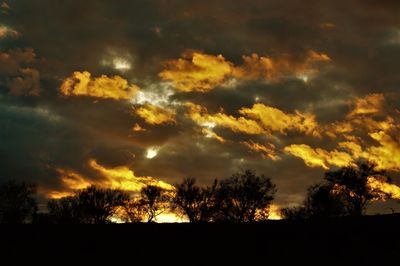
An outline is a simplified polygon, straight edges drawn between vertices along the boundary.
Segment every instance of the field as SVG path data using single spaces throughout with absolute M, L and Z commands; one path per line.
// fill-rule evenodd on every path
M 153 264 L 157 262 L 163 262 L 169 265 L 179 264 L 192 265 L 201 262 L 207 265 L 212 265 L 217 261 L 223 265 L 232 262 L 244 261 L 244 265 L 262 265 L 254 262 L 301 262 L 325 265 L 341 263 L 360 265 L 376 263 L 382 265 L 392 264 L 399 259 L 400 215 L 386 215 L 384 216 L 369 216 L 356 219 L 340 219 L 321 221 L 273 221 L 257 224 L 120 224 L 98 226 L 88 225 L 36 225 L 4 226 L 0 227 L 3 258 L 10 257 L 15 260 L 24 259 L 43 261 L 53 257 L 53 262 L 60 262 L 85 260 L 90 262 L 110 260 L 115 262 L 128 260 L 128 264 Z

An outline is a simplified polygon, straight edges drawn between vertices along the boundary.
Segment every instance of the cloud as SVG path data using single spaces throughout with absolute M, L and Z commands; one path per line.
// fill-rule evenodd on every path
M 210 125 L 228 128 L 235 132 L 239 132 L 253 135 L 262 134 L 270 135 L 275 132 L 278 132 L 285 135 L 289 131 L 296 131 L 304 133 L 308 135 L 319 136 L 318 128 L 318 124 L 315 119 L 314 115 L 306 113 L 304 114 L 297 111 L 293 114 L 288 114 L 276 108 L 259 103 L 255 104 L 250 108 L 242 107 L 238 112 L 243 116 L 236 117 L 220 112 L 213 114 L 209 114 L 206 108 L 192 103 L 187 103 L 188 110 L 187 115 L 189 117 L 198 124 L 203 127 L 209 127 Z
M 304 133 L 308 135 L 319 136 L 318 128 L 318 124 L 315 119 L 315 115 L 307 113 L 302 113 L 296 110 L 294 114 L 288 114 L 276 108 L 257 103 L 252 106 L 252 108 L 243 108 L 239 110 L 239 113 L 247 117 L 260 122 L 261 124 L 269 133 L 274 132 L 279 132 L 282 134 L 286 134 L 287 131 L 298 131 Z
M 205 135 L 206 138 L 213 138 L 220 142 L 220 143 L 224 143 L 227 141 L 224 138 L 217 134 L 218 133 L 213 132 L 211 128 L 202 128 L 201 132 Z
M 251 150 L 261 153 L 263 158 L 268 158 L 274 161 L 281 159 L 277 154 L 275 149 L 275 145 L 269 143 L 266 145 L 261 144 L 250 140 L 251 141 L 246 141 L 240 142 Z
M 208 113 L 207 109 L 199 105 L 191 103 L 187 103 L 186 105 L 188 108 L 187 116 L 201 126 L 206 127 L 210 125 L 214 124 L 219 126 L 228 128 L 235 132 L 239 132 L 249 134 L 262 134 L 266 132 L 256 121 L 242 117 L 237 118 L 233 116 L 227 115 L 221 112 L 212 115 Z
M 367 115 L 374 114 L 381 112 L 384 102 L 385 99 L 383 94 L 381 93 L 372 93 L 374 94 L 369 94 L 364 97 L 358 98 L 356 98 L 355 102 L 355 106 L 353 110 L 349 113 L 349 116 L 363 115 Z
M 236 68 L 235 71 L 235 75 L 237 78 L 250 79 L 263 79 L 269 81 L 276 82 L 287 76 L 299 76 L 307 82 L 308 77 L 318 72 L 316 64 L 320 62 L 328 62 L 332 59 L 327 55 L 323 53 L 318 53 L 312 50 L 310 50 L 302 60 L 296 62 L 288 53 L 275 58 L 260 56 L 254 53 L 249 56 L 243 56 L 243 65 Z
M 216 86 L 221 84 L 225 81 L 227 76 L 230 75 L 233 70 L 233 64 L 225 60 L 225 58 L 221 55 L 213 56 L 215 55 L 209 55 L 198 52 L 187 52 L 182 55 L 183 58 L 180 58 L 176 60 L 170 60 L 165 62 L 165 69 L 158 74 L 162 79 L 171 81 L 176 89 L 180 91 L 187 92 L 193 91 L 206 92 L 211 90 Z
M 370 176 L 372 177 L 368 177 L 368 181 L 367 183 L 371 190 L 376 194 L 381 195 L 381 200 L 386 200 L 386 196 L 387 194 L 390 198 L 399 200 L 400 198 L 400 187 L 395 184 L 391 184 L 387 182 L 384 178 L 374 177 Z
M 396 171 L 400 171 L 400 140 L 392 138 L 392 137 L 383 131 L 372 133 L 369 134 L 371 138 L 378 142 L 381 145 L 368 147 L 362 155 L 362 157 L 372 161 L 372 162 L 376 163 L 378 168 Z
M 0 85 L 1 83 L 5 84 L 8 89 L 10 94 L 14 96 L 39 96 L 41 92 L 40 75 L 39 71 L 32 66 L 36 61 L 36 54 L 32 48 L 27 48 L 23 49 L 18 48 L 5 51 L 0 53 Z
M 40 76 L 39 72 L 35 69 L 29 68 L 24 68 L 19 70 L 20 75 L 9 80 L 8 79 L 7 86 L 8 86 L 10 90 L 10 94 L 16 96 L 28 95 L 33 96 L 39 96 L 41 91 L 40 86 Z
M 383 131 L 372 133 L 368 135 L 381 145 L 375 146 L 372 145 L 364 148 L 359 144 L 353 141 L 346 141 L 337 143 L 339 147 L 348 151 L 349 153 L 336 150 L 328 151 L 321 148 L 317 148 L 315 149 L 306 144 L 293 144 L 285 147 L 284 151 L 297 157 L 303 159 L 307 166 L 314 167 L 321 167 L 328 170 L 331 166 L 336 166 L 341 167 L 354 165 L 355 160 L 363 159 L 375 163 L 378 169 L 396 171 L 400 171 L 400 142 L 392 137 L 387 133 Z
M 178 90 L 184 92 L 198 91 L 201 92 L 207 92 L 219 85 L 225 85 L 229 86 L 229 80 L 235 79 L 277 81 L 286 76 L 298 76 L 306 81 L 309 77 L 319 71 L 315 67 L 317 63 L 332 61 L 328 55 L 310 50 L 300 62 L 296 62 L 291 56 L 285 54 L 280 57 L 274 58 L 260 56 L 254 53 L 249 56 L 246 55 L 242 56 L 243 60 L 243 65 L 236 66 L 221 55 L 211 55 L 198 52 L 185 52 L 180 59 L 165 61 L 165 69 L 158 74 L 162 79 L 171 81 L 174 87 Z
M 128 100 L 133 98 L 139 89 L 136 85 L 129 85 L 127 80 L 119 76 L 107 77 L 109 76 L 103 75 L 96 78 L 92 78 L 90 73 L 86 71 L 82 72 L 75 72 L 69 77 L 64 80 L 60 88 L 61 93 L 66 96 L 86 96 L 90 97 L 106 99 L 123 100 Z
M 11 37 L 16 38 L 20 36 L 20 33 L 17 31 L 4 25 L 0 25 L 0 39 L 2 39 L 7 37 Z
M 300 158 L 304 161 L 307 166 L 312 167 L 321 167 L 328 170 L 332 166 L 344 167 L 354 165 L 353 157 L 348 153 L 335 150 L 331 151 L 327 151 L 323 149 L 319 148 L 314 149 L 308 145 L 304 144 L 292 144 L 284 148 L 284 151 L 295 156 Z
M 96 160 L 92 159 L 89 162 L 89 166 L 100 173 L 105 179 L 101 182 L 107 186 L 121 189 L 134 192 L 139 192 L 144 187 L 148 185 L 153 185 L 158 186 L 167 190 L 175 190 L 174 186 L 171 185 L 163 181 L 157 180 L 152 177 L 146 176 L 147 177 L 136 176 L 133 170 L 125 166 L 120 166 L 112 168 L 108 168 L 98 164 Z
M 19 69 L 24 68 L 31 64 L 35 62 L 36 58 L 36 54 L 32 48 L 26 48 L 22 49 L 20 48 L 14 48 L 16 49 L 11 49 L 7 51 L 0 52 L 0 73 L 4 75 L 13 75 L 18 74 Z
M 175 190 L 174 186 L 151 177 L 144 177 L 136 176 L 134 172 L 126 166 L 121 166 L 110 168 L 108 168 L 100 164 L 95 159 L 90 159 L 88 163 L 89 167 L 99 173 L 101 177 L 100 179 L 91 179 L 73 170 L 60 168 L 56 169 L 64 189 L 60 190 L 54 190 L 48 189 L 46 190 L 42 189 L 41 192 L 45 194 L 49 198 L 59 198 L 71 195 L 73 195 L 75 191 L 89 187 L 91 185 L 96 185 L 102 187 L 125 190 L 131 193 L 139 193 L 142 188 L 148 185 L 158 186 L 167 190 L 171 191 Z
M 145 104 L 144 106 L 140 107 L 135 110 L 135 114 L 144 119 L 146 123 L 153 125 L 168 124 L 175 124 L 176 122 L 175 115 L 176 115 L 174 111 L 150 104 Z

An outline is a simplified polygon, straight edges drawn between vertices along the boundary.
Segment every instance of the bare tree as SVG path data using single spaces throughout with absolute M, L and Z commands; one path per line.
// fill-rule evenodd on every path
M 334 171 L 329 171 L 325 173 L 325 179 L 332 188 L 333 192 L 339 197 L 342 197 L 347 210 L 348 215 L 353 216 L 361 216 L 370 202 L 375 199 L 379 199 L 381 196 L 371 190 L 368 184 L 368 177 L 381 176 L 385 174 L 384 171 L 380 171 L 376 170 L 376 165 L 369 163 L 364 163 L 360 162 L 355 166 L 344 167 Z
M 124 206 L 129 199 L 129 195 L 121 190 L 115 189 L 103 189 L 95 186 L 91 186 L 79 191 L 75 196 L 63 198 L 58 200 L 52 200 L 48 202 L 48 207 L 50 216 L 53 217 L 54 221 L 58 223 L 77 223 L 100 224 L 109 223 L 111 218 L 117 213 L 119 207 Z
M 196 180 L 193 178 L 187 178 L 180 184 L 176 185 L 176 193 L 173 199 L 173 203 L 174 207 L 178 209 L 184 213 L 188 217 L 189 221 L 193 223 L 198 222 L 207 222 L 212 219 L 213 211 L 215 203 L 215 189 L 217 185 L 217 181 L 215 181 L 213 186 L 209 187 L 203 188 L 196 186 Z
M 19 182 L 12 180 L 5 183 L 0 186 L 0 223 L 15 224 L 30 222 L 32 221 L 37 211 L 37 204 L 34 195 L 36 192 L 36 185 L 30 184 L 23 182 Z
M 247 222 L 255 222 L 257 217 L 257 213 L 268 209 L 273 199 L 276 192 L 276 186 L 272 183 L 270 178 L 263 175 L 256 175 L 252 170 L 247 170 L 244 172 L 238 172 L 220 183 L 217 190 L 217 205 L 218 213 L 216 219 L 219 220 L 242 223 Z
M 150 185 L 146 185 L 148 186 L 143 187 L 141 191 L 141 198 L 140 202 L 146 214 L 147 218 L 147 222 L 153 222 L 154 219 L 161 214 L 166 211 L 169 207 L 170 196 L 168 195 L 168 191 L 158 186 Z
M 332 186 L 329 184 L 320 183 L 309 187 L 308 192 L 306 198 L 301 206 L 289 208 L 285 208 L 281 210 L 281 214 L 284 219 L 322 219 L 329 218 L 338 217 L 346 215 L 346 211 L 343 199 L 332 191 Z
M 126 204 L 120 208 L 120 212 L 119 213 L 121 217 L 125 222 L 132 223 L 137 223 L 142 222 L 146 215 L 146 213 L 143 205 L 140 199 L 136 198 L 133 198 L 126 202 Z

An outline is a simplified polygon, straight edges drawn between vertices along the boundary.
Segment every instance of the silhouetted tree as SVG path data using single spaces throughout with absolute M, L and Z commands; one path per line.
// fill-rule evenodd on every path
M 93 186 L 87 188 L 79 191 L 75 196 L 62 198 L 58 200 L 52 200 L 48 202 L 49 213 L 57 223 L 79 223 L 98 224 L 102 224 L 110 222 L 110 218 L 114 216 L 117 212 L 119 207 L 124 206 L 129 199 L 129 195 L 121 190 L 115 189 L 104 189 Z
M 168 195 L 168 191 L 158 186 L 151 185 L 147 185 L 141 189 L 141 198 L 140 202 L 146 214 L 147 218 L 147 222 L 151 222 L 159 215 L 167 210 L 169 206 L 170 200 L 170 196 Z
M 194 223 L 197 222 L 207 222 L 211 220 L 213 215 L 215 204 L 215 189 L 217 185 L 217 181 L 214 182 L 213 186 L 209 187 L 203 188 L 196 186 L 196 180 L 193 178 L 187 178 L 180 184 L 176 185 L 176 193 L 173 199 L 173 205 L 187 216 L 190 222 Z
M 295 220 L 304 219 L 308 218 L 308 215 L 307 215 L 305 206 L 297 206 L 295 207 L 291 207 L 283 208 L 280 210 L 280 214 L 282 218 L 282 219 Z
M 0 223 L 15 224 L 30 222 L 32 221 L 37 211 L 37 204 L 34 195 L 36 192 L 36 185 L 30 184 L 23 182 L 18 182 L 13 180 L 2 184 L 0 187 Z
M 346 215 L 346 211 L 344 203 L 342 198 L 334 193 L 330 184 L 317 184 L 312 186 L 308 190 L 307 197 L 304 204 L 305 206 L 305 211 L 308 218 L 315 218 L 317 219 L 338 217 Z
M 348 215 L 353 216 L 361 216 L 369 202 L 375 199 L 382 197 L 373 192 L 368 185 L 368 177 L 381 176 L 385 174 L 384 171 L 380 171 L 376 170 L 376 165 L 369 163 L 364 163 L 360 162 L 355 166 L 343 167 L 335 171 L 329 171 L 325 173 L 325 179 L 332 188 L 332 192 L 343 199 Z
M 346 211 L 344 203 L 341 197 L 333 193 L 331 184 L 320 183 L 312 186 L 308 188 L 308 192 L 306 198 L 301 206 L 281 209 L 281 214 L 284 219 L 320 219 L 336 217 L 342 216 L 346 214 Z
M 125 205 L 120 208 L 120 210 L 119 214 L 124 221 L 130 223 L 135 223 L 142 222 L 146 215 L 145 209 L 140 199 L 135 198 L 130 200 L 125 204 Z
M 235 222 L 241 223 L 248 222 L 252 222 L 256 221 L 258 212 L 268 210 L 276 192 L 276 186 L 272 183 L 270 178 L 263 175 L 258 176 L 250 170 L 247 170 L 241 174 L 240 172 L 233 175 L 229 178 L 220 182 L 216 193 L 218 214 L 216 220 Z
M 49 213 L 50 218 L 54 223 L 61 224 L 75 224 L 86 223 L 85 215 L 79 203 L 78 196 L 70 196 L 57 199 L 53 199 L 48 201 L 47 206 Z
M 386 172 L 376 170 L 375 164 L 359 162 L 356 166 L 343 167 L 334 171 L 329 171 L 325 173 L 325 182 L 317 185 L 311 186 L 308 190 L 307 196 L 302 206 L 293 208 L 282 209 L 281 213 L 284 218 L 291 219 L 318 218 L 327 218 L 345 216 L 361 216 L 369 202 L 373 200 L 377 200 L 390 195 L 386 195 L 381 191 L 371 188 L 368 184 L 370 177 L 378 178 L 382 178 L 386 181 L 391 182 L 389 178 L 384 176 Z

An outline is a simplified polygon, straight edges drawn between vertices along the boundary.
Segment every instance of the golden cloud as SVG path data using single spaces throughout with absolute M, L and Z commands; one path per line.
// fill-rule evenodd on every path
M 186 105 L 188 108 L 187 116 L 189 117 L 198 124 L 204 127 L 210 127 L 211 124 L 213 127 L 217 125 L 223 127 L 228 128 L 235 132 L 240 132 L 250 134 L 262 134 L 266 131 L 255 121 L 241 117 L 237 118 L 220 112 L 213 115 L 208 114 L 207 109 L 199 105 L 191 103 L 187 103 Z
M 377 146 L 372 146 L 366 149 L 362 156 L 367 159 L 377 164 L 377 168 L 398 171 L 400 171 L 400 140 L 392 138 L 392 137 L 383 131 L 372 133 L 369 134 L 371 138 L 378 142 L 381 145 Z
M 306 164 L 311 167 L 322 167 L 327 170 L 331 166 L 336 166 L 340 167 L 353 165 L 356 160 L 361 158 L 376 164 L 377 169 L 386 170 L 400 171 L 400 141 L 393 138 L 387 133 L 383 131 L 372 133 L 368 135 L 380 144 L 379 146 L 371 146 L 364 149 L 361 145 L 354 141 L 346 141 L 337 143 L 339 147 L 348 151 L 349 152 L 336 151 L 338 150 L 328 151 L 320 148 L 314 149 L 305 144 L 295 144 L 285 147 L 284 151 L 300 158 L 303 159 Z
M 314 115 L 308 113 L 304 114 L 297 111 L 293 114 L 287 114 L 280 110 L 263 104 L 255 104 L 250 108 L 240 108 L 239 113 L 244 116 L 236 117 L 219 112 L 215 114 L 209 114 L 206 108 L 192 103 L 185 104 L 188 108 L 187 116 L 201 126 L 206 127 L 211 127 L 219 126 L 228 128 L 235 132 L 239 132 L 249 134 L 267 134 L 269 135 L 274 132 L 278 132 L 285 134 L 291 130 L 298 131 L 310 135 L 319 136 L 319 127 Z
M 74 171 L 69 169 L 57 168 L 56 171 L 58 172 L 61 182 L 64 187 L 64 189 L 60 191 L 54 190 L 49 191 L 42 188 L 41 192 L 51 199 L 58 199 L 69 196 L 72 196 L 76 190 L 84 189 L 95 183 L 80 174 Z
M 209 138 L 213 138 L 217 140 L 221 143 L 225 143 L 226 141 L 225 139 L 214 132 L 211 129 L 207 128 L 202 128 L 202 132 L 205 136 L 205 137 Z
M 318 71 L 314 64 L 321 62 L 327 62 L 332 61 L 328 55 L 311 50 L 300 60 L 294 60 L 290 55 L 282 55 L 281 57 L 273 58 L 258 55 L 254 53 L 248 56 L 244 55 L 242 65 L 236 66 L 221 55 L 211 55 L 198 52 L 188 52 L 183 54 L 181 58 L 165 62 L 165 69 L 158 74 L 164 80 L 169 80 L 177 90 L 185 92 L 196 91 L 203 92 L 207 92 L 219 85 L 225 84 L 228 80 L 237 79 L 241 79 L 254 80 L 258 79 L 270 81 L 276 81 L 283 77 L 292 75 L 301 76 L 312 75 Z
M 291 130 L 299 131 L 308 135 L 319 136 L 318 128 L 318 124 L 315 119 L 315 115 L 307 113 L 302 113 L 296 110 L 294 114 L 287 114 L 280 110 L 276 108 L 257 103 L 258 104 L 254 104 L 252 108 L 243 108 L 239 110 L 239 113 L 247 117 L 260 122 L 264 129 L 270 132 L 279 132 L 286 135 L 286 131 Z
M 58 173 L 64 188 L 63 190 L 56 190 L 48 191 L 42 189 L 42 192 L 49 198 L 56 199 L 73 195 L 75 191 L 89 187 L 91 185 L 96 185 L 102 187 L 125 190 L 134 193 L 138 193 L 141 189 L 147 185 L 151 185 L 158 186 L 172 192 L 175 189 L 174 186 L 151 177 L 144 177 L 136 176 L 133 170 L 125 166 L 120 166 L 112 168 L 108 168 L 98 164 L 96 160 L 90 159 L 88 165 L 99 173 L 104 178 L 95 180 L 84 176 L 72 170 L 64 169 L 60 168 L 56 170 Z
M 212 90 L 214 87 L 223 83 L 228 75 L 230 75 L 233 70 L 233 64 L 225 60 L 225 58 L 221 55 L 213 56 L 215 55 L 209 55 L 198 52 L 187 52 L 180 58 L 176 60 L 172 60 L 165 62 L 166 69 L 159 73 L 159 75 L 162 79 L 171 81 L 176 89 L 180 91 L 187 92 L 193 91 L 206 92 Z
M 392 184 L 388 183 L 385 179 L 376 177 L 368 177 L 368 179 L 367 183 L 370 189 L 377 195 L 381 195 L 381 200 L 385 200 L 387 194 L 390 198 L 395 199 L 400 199 L 400 187 L 394 184 Z
M 251 150 L 262 153 L 262 157 L 271 159 L 275 161 L 281 159 L 276 153 L 275 147 L 276 146 L 270 143 L 269 143 L 266 145 L 251 141 L 246 141 L 242 142 L 240 142 Z
M 86 71 L 82 72 L 74 72 L 71 77 L 66 78 L 63 82 L 60 88 L 60 92 L 64 95 L 69 96 L 86 96 L 98 98 L 120 100 L 127 100 L 131 99 L 136 94 L 139 89 L 137 86 L 128 84 L 128 81 L 119 76 L 108 77 L 104 75 L 97 78 L 92 78 L 90 73 Z
M 162 107 L 150 104 L 145 104 L 145 105 L 135 110 L 135 113 L 146 121 L 146 123 L 154 125 L 167 124 L 174 124 L 176 123 L 175 116 L 176 115 L 174 111 L 169 109 L 163 108 Z
M 332 61 L 328 55 L 310 50 L 302 60 L 298 61 L 293 60 L 290 55 L 284 55 L 274 58 L 260 56 L 254 53 L 249 56 L 243 56 L 243 64 L 240 66 L 235 68 L 234 76 L 238 78 L 249 79 L 264 79 L 270 81 L 277 81 L 283 77 L 291 75 L 300 76 L 310 75 L 318 71 L 313 65 L 319 62 L 327 62 Z
M 20 35 L 21 34 L 17 31 L 13 29 L 3 25 L 0 25 L 0 39 L 10 36 L 11 37 L 19 37 Z
M 351 155 L 345 152 L 339 151 L 337 150 L 329 151 L 319 148 L 315 149 L 305 144 L 292 144 L 284 148 L 284 151 L 295 156 L 300 158 L 304 161 L 307 166 L 312 167 L 321 167 L 325 169 L 329 169 L 331 165 L 332 166 L 344 167 L 354 165 L 354 161 Z
M 89 162 L 89 166 L 100 173 L 105 179 L 101 182 L 103 186 L 125 190 L 134 192 L 138 192 L 147 185 L 153 185 L 158 186 L 167 190 L 174 190 L 174 186 L 162 181 L 155 179 L 151 177 L 142 177 L 136 176 L 134 172 L 129 168 L 125 166 L 120 166 L 112 168 L 107 168 L 99 164 L 93 158 Z
M 383 94 L 379 93 L 372 93 L 374 94 L 369 94 L 364 97 L 360 98 L 356 98 L 355 103 L 354 109 L 349 113 L 349 116 L 361 115 L 365 115 L 379 113 L 382 109 L 385 99 Z

